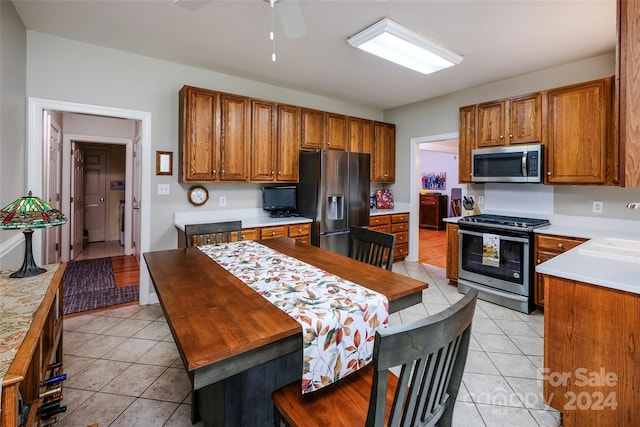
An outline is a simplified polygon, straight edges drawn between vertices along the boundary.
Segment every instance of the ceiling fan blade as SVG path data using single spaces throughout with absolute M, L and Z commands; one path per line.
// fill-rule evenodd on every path
M 278 15 L 285 34 L 286 38 L 290 40 L 296 39 L 302 37 L 306 34 L 306 26 L 300 5 L 299 0 L 278 0 L 275 4 L 275 8 Z
M 173 3 L 180 7 L 190 11 L 196 11 L 205 6 L 211 3 L 214 0 L 173 0 Z

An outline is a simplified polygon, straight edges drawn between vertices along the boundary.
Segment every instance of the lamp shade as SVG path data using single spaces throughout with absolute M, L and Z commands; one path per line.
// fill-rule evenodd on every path
M 68 221 L 64 214 L 39 198 L 32 195 L 31 190 L 28 196 L 22 197 L 11 203 L 5 207 L 0 211 L 0 229 L 31 229 L 49 227 L 61 225 Z
M 28 195 L 17 200 L 4 207 L 0 212 L 0 229 L 22 229 L 25 237 L 25 258 L 21 269 L 11 274 L 10 277 L 15 278 L 31 277 L 44 273 L 46 269 L 38 267 L 33 259 L 32 246 L 32 239 L 33 229 L 49 227 L 61 225 L 67 222 L 67 218 L 60 211 L 55 209 L 38 197 L 34 197 L 30 191 Z

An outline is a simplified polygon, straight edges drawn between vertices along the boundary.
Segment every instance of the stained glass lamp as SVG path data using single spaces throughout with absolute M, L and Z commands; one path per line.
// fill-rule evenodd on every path
M 32 239 L 33 229 L 57 226 L 66 223 L 67 219 L 61 212 L 55 209 L 39 198 L 33 196 L 30 190 L 28 196 L 22 197 L 3 208 L 0 212 L 0 229 L 22 229 L 25 237 L 25 258 L 21 269 L 11 274 L 10 278 L 15 278 L 32 277 L 43 273 L 47 270 L 37 266 L 34 261 L 32 250 Z

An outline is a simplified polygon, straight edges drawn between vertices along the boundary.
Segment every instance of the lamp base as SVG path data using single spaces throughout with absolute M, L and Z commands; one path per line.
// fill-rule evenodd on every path
M 39 275 L 47 271 L 45 268 L 38 267 L 35 263 L 32 252 L 32 238 L 33 230 L 29 229 L 24 229 L 23 233 L 25 237 L 25 256 L 23 264 L 20 270 L 13 273 L 8 277 L 13 278 L 20 278 L 31 277 Z

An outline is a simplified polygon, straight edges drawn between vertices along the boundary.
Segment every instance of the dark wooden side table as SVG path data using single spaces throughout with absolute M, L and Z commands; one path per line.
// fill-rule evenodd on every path
M 420 194 L 419 226 L 422 228 L 426 228 L 438 230 L 443 230 L 445 226 L 443 219 L 447 216 L 448 207 L 447 203 L 448 195 L 437 193 Z

